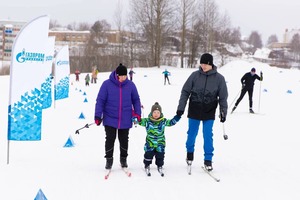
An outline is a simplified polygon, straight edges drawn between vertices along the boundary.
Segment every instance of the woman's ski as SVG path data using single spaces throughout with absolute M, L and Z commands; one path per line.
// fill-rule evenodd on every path
M 127 169 L 129 168 L 122 168 L 122 170 L 125 174 L 126 176 L 131 177 L 132 173 Z M 111 173 L 111 169 L 107 169 L 109 170 L 106 170 L 104 178 L 105 180 L 108 179 Z

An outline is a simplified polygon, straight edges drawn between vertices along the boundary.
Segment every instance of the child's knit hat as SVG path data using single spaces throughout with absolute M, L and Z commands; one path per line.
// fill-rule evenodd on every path
M 154 102 L 156 103 L 153 105 L 151 109 L 151 113 L 153 113 L 153 111 L 157 110 L 161 111 L 159 112 L 162 113 L 162 109 L 158 102 Z

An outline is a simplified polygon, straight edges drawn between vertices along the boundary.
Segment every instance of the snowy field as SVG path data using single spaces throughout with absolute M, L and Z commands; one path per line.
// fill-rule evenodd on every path
M 34 200 L 40 188 L 48 200 L 60 200 L 64 199 L 81 200 L 118 199 L 131 200 L 141 199 L 146 200 L 170 199 L 195 200 L 203 199 L 210 200 L 230 199 L 241 200 L 265 200 L 284 199 L 295 200 L 300 199 L 299 185 L 300 175 L 300 162 L 299 158 L 300 146 L 299 122 L 300 102 L 300 71 L 275 68 L 258 62 L 232 61 L 218 70 L 226 78 L 229 94 L 228 102 L 230 106 L 229 113 L 241 88 L 240 78 L 254 66 L 258 74 L 262 70 L 264 74 L 264 82 L 255 81 L 253 110 L 258 114 L 248 114 L 248 97 L 247 93 L 234 114 L 228 114 L 224 127 L 217 118 L 214 127 L 214 133 L 215 155 L 213 159 L 214 175 L 222 180 L 217 183 L 200 169 L 203 164 L 202 133 L 198 135 L 192 171 L 192 175 L 187 174 L 185 159 L 186 155 L 185 143 L 187 128 L 186 112 L 177 125 L 166 128 L 166 134 L 165 177 L 160 177 L 156 170 L 155 165 L 151 164 L 152 176 L 147 178 L 143 170 L 143 149 L 146 133 L 143 127 L 131 128 L 130 136 L 128 164 L 133 177 L 126 177 L 119 165 L 119 153 L 117 140 L 115 146 L 115 158 L 112 173 L 108 180 L 103 179 L 105 171 L 104 144 L 105 138 L 104 127 L 92 125 L 90 128 L 81 130 L 79 136 L 74 132 L 86 124 L 93 123 L 95 99 L 102 81 L 108 79 L 109 73 L 99 73 L 98 78 L 98 83 L 85 88 L 84 81 L 85 74 L 81 74 L 79 82 L 75 82 L 75 75 L 71 75 L 70 95 L 68 99 L 56 101 L 56 106 L 43 111 L 42 140 L 35 142 L 30 141 L 24 142 L 10 141 L 10 162 L 7 166 L 7 118 L 9 87 L 9 76 L 0 76 L 1 89 L 0 110 L 0 199 L 11 200 Z M 170 79 L 171 85 L 163 85 L 163 73 L 166 67 L 159 68 L 136 68 L 133 80 L 137 86 L 144 109 L 143 115 L 147 116 L 152 106 L 156 101 L 160 103 L 165 117 L 172 118 L 175 114 L 182 86 L 187 78 L 195 69 L 183 69 L 167 67 L 171 74 Z M 63 147 L 69 138 L 73 139 L 75 147 Z M 223 136 L 224 130 L 230 139 L 224 141 Z M 84 119 L 78 118 L 83 113 Z

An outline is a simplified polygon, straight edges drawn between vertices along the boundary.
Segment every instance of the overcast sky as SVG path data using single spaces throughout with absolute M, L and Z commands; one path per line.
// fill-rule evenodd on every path
M 285 29 L 300 29 L 300 11 L 300 0 L 249 0 L 245 1 L 229 0 L 215 0 L 221 13 L 226 12 L 230 16 L 233 27 L 240 27 L 242 35 L 249 36 L 250 33 L 255 30 L 262 36 L 263 42 L 265 42 L 271 34 L 276 34 L 279 41 L 282 41 Z M 65 25 L 74 22 L 87 22 L 92 23 L 100 19 L 106 19 L 110 24 L 114 25 L 114 16 L 118 0 L 52 0 L 48 1 L 36 0 L 9 0 L 1 2 L 0 20 L 2 19 L 21 20 L 28 21 L 42 14 L 49 14 L 51 19 L 57 20 L 60 24 Z M 124 16 L 129 8 L 129 0 L 120 0 L 124 8 Z

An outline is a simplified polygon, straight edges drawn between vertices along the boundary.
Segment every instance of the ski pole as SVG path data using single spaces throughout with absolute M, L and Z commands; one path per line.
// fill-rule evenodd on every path
M 223 136 L 224 140 L 227 140 L 228 138 L 228 136 L 225 132 L 225 126 L 223 122 Z
M 80 128 L 75 131 L 75 134 L 79 134 L 79 131 L 85 128 L 89 128 L 90 126 L 96 124 L 94 123 L 89 123 L 91 124 L 86 124 L 86 125 Z
M 260 105 L 261 93 L 261 89 L 262 81 L 260 81 L 260 85 L 259 94 L 259 99 L 258 108 L 258 112 L 260 112 Z M 262 70 L 260 73 L 262 74 Z
M 241 92 L 241 90 L 240 90 L 234 99 L 231 103 L 229 107 L 229 109 L 236 100 L 240 94 Z

